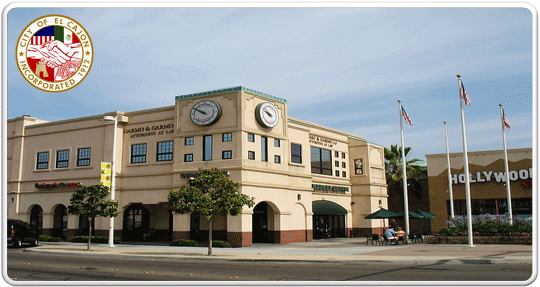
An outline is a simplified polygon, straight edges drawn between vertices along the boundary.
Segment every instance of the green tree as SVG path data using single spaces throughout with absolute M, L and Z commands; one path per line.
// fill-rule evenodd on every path
M 89 221 L 89 231 L 87 251 L 91 250 L 90 249 L 92 229 L 91 226 L 96 217 L 116 217 L 118 214 L 118 202 L 114 201 L 109 201 L 103 200 L 109 193 L 109 188 L 102 185 L 82 186 L 82 184 L 77 191 L 71 196 L 70 203 L 68 207 L 68 213 L 85 216 Z
M 397 145 L 391 145 L 390 149 L 385 148 L 384 152 L 385 155 L 386 181 L 389 189 L 403 193 L 403 176 L 402 153 L 401 148 Z M 426 174 L 427 170 L 425 166 L 418 165 L 422 160 L 414 158 L 416 159 L 406 160 L 407 182 L 407 189 L 419 197 L 421 193 L 422 189 L 421 185 L 418 180 L 419 176 Z M 404 147 L 405 157 L 410 152 L 411 148 L 409 147 Z
M 209 241 L 208 256 L 212 255 L 212 219 L 214 215 L 221 214 L 230 214 L 234 216 L 240 214 L 244 205 L 251 207 L 254 205 L 254 198 L 238 192 L 239 184 L 230 179 L 220 170 L 216 168 L 208 169 L 200 168 L 200 174 L 195 178 L 189 179 L 187 184 L 183 186 L 177 191 L 173 190 L 169 192 L 168 201 L 169 202 L 168 209 L 177 214 L 181 214 L 197 212 L 206 217 L 209 222 Z

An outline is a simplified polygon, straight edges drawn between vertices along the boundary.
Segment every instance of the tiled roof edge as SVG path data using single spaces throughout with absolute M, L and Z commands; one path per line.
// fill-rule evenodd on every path
M 219 94 L 241 90 L 249 93 L 257 95 L 276 101 L 284 103 L 287 103 L 286 99 L 284 99 L 267 94 L 241 86 L 235 86 L 237 87 L 233 87 L 203 92 L 190 94 L 177 96 L 176 95 L 175 100 L 178 100 L 192 98 Z

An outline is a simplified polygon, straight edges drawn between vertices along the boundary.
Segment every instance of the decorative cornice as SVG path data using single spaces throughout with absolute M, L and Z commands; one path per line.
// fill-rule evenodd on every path
M 284 103 L 287 103 L 286 99 L 284 99 L 267 94 L 241 86 L 235 86 L 237 87 L 233 87 L 203 92 L 184 95 L 176 96 L 175 100 L 179 100 L 184 99 L 200 97 L 206 96 L 226 93 L 230 92 L 239 91 L 241 90 L 249 93 L 257 95 L 276 101 Z

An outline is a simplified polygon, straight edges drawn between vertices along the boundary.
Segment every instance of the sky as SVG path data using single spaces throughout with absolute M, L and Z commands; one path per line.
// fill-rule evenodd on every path
M 446 153 L 443 120 L 448 126 L 450 152 L 463 152 L 457 74 L 461 74 L 463 83 L 472 103 L 464 108 L 469 151 L 502 150 L 502 136 L 499 103 L 503 106 L 511 125 L 506 134 L 508 148 L 531 148 L 533 144 L 533 118 L 536 114 L 533 71 L 533 32 L 533 21 L 537 11 L 528 10 L 533 6 L 495 7 L 359 7 L 354 7 L 279 7 L 205 7 L 199 8 L 177 7 L 155 8 L 149 7 L 115 8 L 91 7 L 57 8 L 8 7 L 3 14 L 7 13 L 7 62 L 3 61 L 3 69 L 7 68 L 7 94 L 3 94 L 7 109 L 3 110 L 4 120 L 26 115 L 49 121 L 55 121 L 119 111 L 128 112 L 174 105 L 176 96 L 237 86 L 242 86 L 288 100 L 288 116 L 350 133 L 388 148 L 393 144 L 400 144 L 398 98 L 413 122 L 412 126 L 403 123 L 405 145 L 412 148 L 408 158 L 425 159 L 425 154 Z M 64 15 L 78 21 L 88 32 L 94 48 L 94 59 L 91 69 L 85 79 L 73 89 L 59 93 L 42 92 L 26 82 L 16 65 L 15 45 L 24 28 L 35 19 L 50 14 Z

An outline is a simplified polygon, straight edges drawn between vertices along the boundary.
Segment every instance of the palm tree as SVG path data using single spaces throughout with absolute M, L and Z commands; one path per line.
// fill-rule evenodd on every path
M 386 179 L 389 191 L 394 191 L 393 194 L 399 196 L 399 195 L 403 196 L 403 177 L 402 154 L 402 150 L 397 145 L 391 145 L 390 149 L 384 149 L 385 155 Z M 420 197 L 422 189 L 421 185 L 418 180 L 419 177 L 426 174 L 427 170 L 426 166 L 419 165 L 422 161 L 417 158 L 406 161 L 407 183 L 408 191 L 413 192 L 418 197 Z M 406 157 L 411 149 L 410 147 L 404 147 L 405 155 Z

